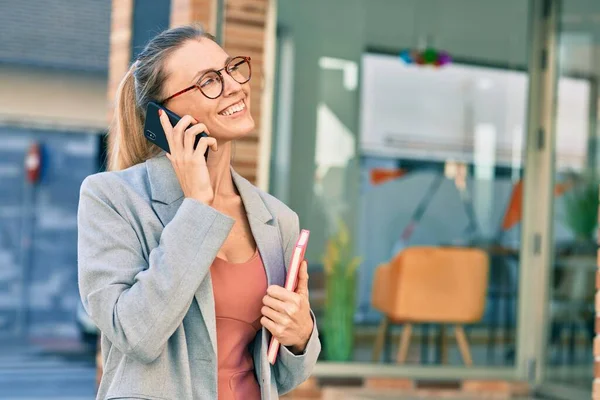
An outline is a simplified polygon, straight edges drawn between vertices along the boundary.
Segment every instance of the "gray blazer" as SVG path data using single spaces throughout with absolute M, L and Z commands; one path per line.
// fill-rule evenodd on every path
M 104 373 L 96 399 L 132 399 L 179 400 L 217 399 L 217 353 L 215 307 L 209 268 L 234 224 L 233 219 L 204 204 L 184 197 L 170 161 L 163 154 L 123 171 L 99 173 L 86 178 L 81 187 L 78 220 L 78 266 L 80 295 L 86 310 L 102 332 L 101 343 Z M 250 226 L 265 266 L 268 284 L 283 285 L 292 250 L 299 233 L 298 216 L 281 202 L 260 190 L 232 170 L 234 182 L 240 194 L 248 216 Z M 251 347 L 255 368 L 263 399 L 273 400 L 294 388 L 308 378 L 317 360 L 321 348 L 316 323 L 304 354 L 295 355 L 282 345 L 274 367 L 268 363 L 266 355 L 270 334 L 264 327 L 260 330 Z

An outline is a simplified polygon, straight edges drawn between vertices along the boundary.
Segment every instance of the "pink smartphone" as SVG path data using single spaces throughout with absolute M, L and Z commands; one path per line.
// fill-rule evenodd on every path
M 296 290 L 299 278 L 299 274 L 300 266 L 304 258 L 309 239 L 310 231 L 303 229 L 300 234 L 295 246 L 291 259 L 285 284 L 285 289 L 292 291 Z M 270 364 L 273 365 L 276 360 L 280 345 L 279 341 L 272 336 L 267 354 Z

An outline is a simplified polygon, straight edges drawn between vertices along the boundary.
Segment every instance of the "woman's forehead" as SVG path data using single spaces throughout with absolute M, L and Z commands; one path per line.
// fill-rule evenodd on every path
M 209 39 L 203 38 L 199 40 L 192 40 L 188 41 L 171 54 L 167 63 L 168 74 L 173 80 L 182 81 L 190 81 L 199 71 L 209 69 L 219 69 L 223 67 L 229 55 L 216 43 Z

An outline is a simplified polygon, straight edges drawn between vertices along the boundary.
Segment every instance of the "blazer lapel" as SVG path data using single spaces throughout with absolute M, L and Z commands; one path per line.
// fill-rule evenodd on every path
M 266 206 L 257 188 L 238 174 L 232 169 L 232 176 L 246 210 L 250 227 L 262 259 L 267 277 L 267 281 L 269 285 L 284 285 L 285 275 L 284 251 L 278 227 L 274 225 L 274 218 Z M 267 328 L 262 327 L 260 349 L 254 349 L 260 355 L 255 363 L 257 366 L 257 373 L 269 382 L 271 371 L 266 355 L 267 351 L 267 344 L 270 339 L 271 335 Z
M 184 195 L 182 191 L 176 175 L 171 163 L 165 155 L 162 153 L 146 161 L 146 166 L 148 175 L 152 200 L 152 205 L 163 225 L 166 226 L 173 218 L 184 199 Z
M 162 154 L 150 159 L 146 163 L 151 190 L 153 207 L 164 227 L 172 220 L 183 201 L 184 196 L 180 185 L 171 163 L 165 155 Z M 209 272 L 199 286 L 195 294 L 195 298 L 201 312 L 215 355 L 217 354 L 216 319 L 214 297 L 211 276 Z
M 265 268 L 268 284 L 283 285 L 285 280 L 285 271 L 283 251 L 279 230 L 273 223 L 274 219 L 272 215 L 266 206 L 256 187 L 232 169 L 231 170 L 232 176 L 241 198 L 246 211 L 251 231 L 255 240 Z

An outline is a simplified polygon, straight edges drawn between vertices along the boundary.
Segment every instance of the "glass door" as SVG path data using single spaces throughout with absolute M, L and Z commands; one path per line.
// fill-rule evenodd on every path
M 521 350 L 531 347 L 520 338 L 531 336 L 530 319 L 519 310 L 530 306 L 528 288 L 536 279 L 522 249 L 530 250 L 531 227 L 526 223 L 540 199 L 522 199 L 529 175 L 525 178 L 526 148 L 533 130 L 528 127 L 530 104 L 528 56 L 530 43 L 531 2 L 515 1 L 427 0 L 412 2 L 326 0 L 313 3 L 318 12 L 306 12 L 306 5 L 290 0 L 278 1 L 279 53 L 278 113 L 275 125 L 271 190 L 285 199 L 299 214 L 304 228 L 312 230 L 308 258 L 311 277 L 311 304 L 320 322 L 324 350 L 317 373 L 324 375 L 383 375 L 430 379 L 527 379 L 523 370 L 530 356 Z M 473 306 L 479 311 L 456 333 L 454 323 L 442 324 L 439 315 L 409 328 L 402 320 L 384 319 L 386 304 L 374 306 L 374 295 L 379 289 L 375 279 L 382 266 L 404 251 L 425 246 L 438 249 L 482 250 L 490 257 L 489 271 L 483 283 L 485 294 L 458 306 L 463 309 Z M 334 297 L 326 283 L 330 272 L 326 265 L 327 245 L 338 237 L 346 237 L 348 256 L 357 255 L 361 257 L 355 284 L 351 341 L 341 341 L 326 300 Z
M 598 73 L 600 69 L 600 2 L 589 0 L 570 0 L 562 2 L 558 16 L 559 26 L 557 41 L 556 103 L 554 117 L 555 145 L 555 156 L 551 166 L 553 178 L 553 204 L 548 217 L 553 222 L 553 235 L 547 285 L 548 294 L 545 309 L 547 323 L 544 335 L 546 345 L 543 360 L 543 383 L 540 389 L 568 399 L 589 398 L 594 376 L 594 359 L 592 350 L 595 318 L 594 299 L 596 287 L 599 165 L 598 154 Z

